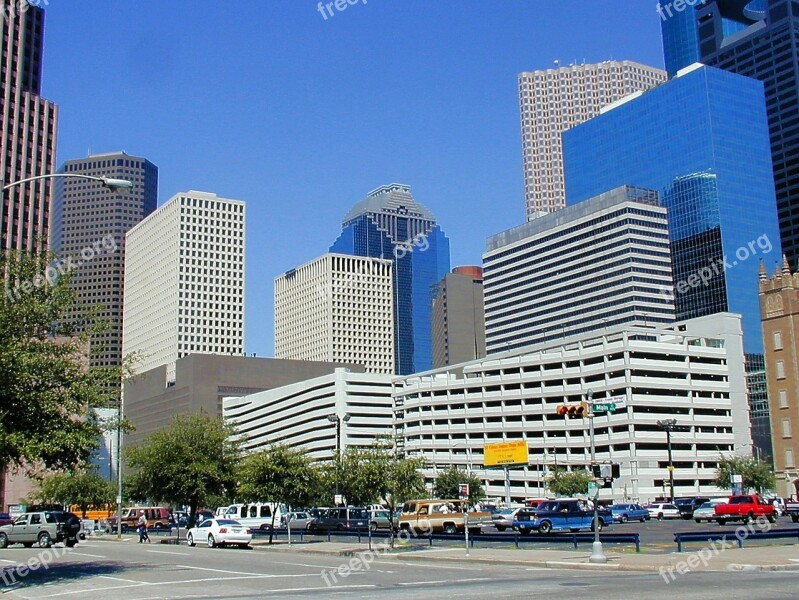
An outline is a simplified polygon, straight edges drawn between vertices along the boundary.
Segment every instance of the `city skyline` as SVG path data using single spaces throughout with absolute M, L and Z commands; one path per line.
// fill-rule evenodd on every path
M 273 355 L 273 278 L 319 255 L 340 230 L 340 218 L 363 192 L 388 181 L 406 181 L 428 205 L 453 241 L 452 265 L 479 264 L 487 236 L 519 224 L 524 204 L 517 81 L 520 72 L 550 67 L 557 58 L 562 64 L 626 60 L 662 67 L 659 19 L 652 6 L 636 6 L 609 19 L 605 8 L 576 2 L 553 3 L 544 28 L 533 6 L 474 6 L 465 11 L 459 4 L 415 2 L 358 5 L 325 21 L 312 5 L 243 2 L 236 13 L 220 3 L 198 2 L 187 12 L 185 3 L 129 2 L 47 3 L 47 36 L 44 55 L 44 95 L 57 99 L 61 108 L 58 161 L 118 149 L 149 158 L 160 167 L 160 202 L 184 189 L 205 189 L 247 201 L 251 239 L 259 239 L 248 248 L 248 264 L 246 352 L 260 356 Z M 406 35 L 387 48 L 382 30 L 389 26 L 405 29 Z M 607 20 L 602 38 L 589 23 Z M 93 41 L 88 47 L 74 45 L 75 34 Z M 296 39 L 314 39 L 308 47 L 297 47 Z M 186 26 L 175 32 L 170 24 L 179 20 Z M 198 41 L 215 38 L 214 49 Z M 585 18 L 575 25 L 575 12 Z M 128 32 L 121 42 L 116 32 Z

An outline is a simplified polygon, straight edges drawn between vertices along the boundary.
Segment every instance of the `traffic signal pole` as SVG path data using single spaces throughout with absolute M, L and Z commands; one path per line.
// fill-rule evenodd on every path
M 592 547 L 592 553 L 589 559 L 589 563 L 607 563 L 607 558 L 603 551 L 602 545 L 599 536 L 598 499 L 599 491 L 599 487 L 597 486 L 593 502 L 593 517 L 594 541 Z M 594 415 L 593 409 L 590 403 L 592 394 L 591 390 L 588 391 L 588 411 L 590 439 L 591 469 L 593 473 L 593 465 L 596 464 L 595 452 Z

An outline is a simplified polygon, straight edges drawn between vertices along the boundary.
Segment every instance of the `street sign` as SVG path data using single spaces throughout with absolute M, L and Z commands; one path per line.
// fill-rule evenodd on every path
M 596 483 L 594 482 L 589 482 L 588 485 L 588 495 L 589 497 L 593 497 L 597 496 L 598 492 L 598 487 Z
M 611 402 L 616 405 L 616 408 L 619 409 L 626 408 L 626 396 L 618 395 L 620 396 L 613 396 L 607 399 L 607 402 Z
M 608 402 L 596 402 L 592 404 L 592 411 L 595 413 L 601 413 L 612 412 L 616 410 L 618 406 L 614 403 Z
M 492 444 L 488 444 L 484 446 L 484 466 L 489 467 L 521 464 L 528 465 L 528 448 L 526 440 L 518 440 L 516 441 L 504 442 Z

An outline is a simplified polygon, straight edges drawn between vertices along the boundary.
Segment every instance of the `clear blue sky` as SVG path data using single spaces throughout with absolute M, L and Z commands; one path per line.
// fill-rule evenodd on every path
M 273 349 L 273 277 L 325 252 L 340 232 L 342 216 L 369 191 L 390 181 L 409 184 L 416 199 L 431 209 L 451 241 L 452 264 L 480 264 L 486 237 L 523 222 L 524 212 L 517 91 L 517 73 L 574 62 L 628 59 L 662 67 L 660 28 L 654 0 L 370 0 L 352 5 L 325 20 L 312 0 L 47 0 L 43 95 L 61 105 L 57 162 L 119 149 L 149 158 L 160 168 L 159 205 L 177 192 L 196 189 L 247 201 L 246 350 L 271 357 Z

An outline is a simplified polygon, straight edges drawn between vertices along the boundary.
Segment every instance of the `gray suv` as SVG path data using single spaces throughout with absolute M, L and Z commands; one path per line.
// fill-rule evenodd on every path
M 361 530 L 366 531 L 369 525 L 369 513 L 367 509 L 363 507 L 340 507 L 328 509 L 323 515 L 309 522 L 308 529 L 315 532 L 334 530 L 338 531 L 351 530 Z
M 72 513 L 60 511 L 40 511 L 25 513 L 17 517 L 12 524 L 0 526 L 0 548 L 6 548 L 11 544 L 20 543 L 26 547 L 31 547 L 36 543 L 42 548 L 48 548 L 54 543 L 64 542 L 67 547 L 73 547 L 77 542 L 82 526 L 80 519 Z

